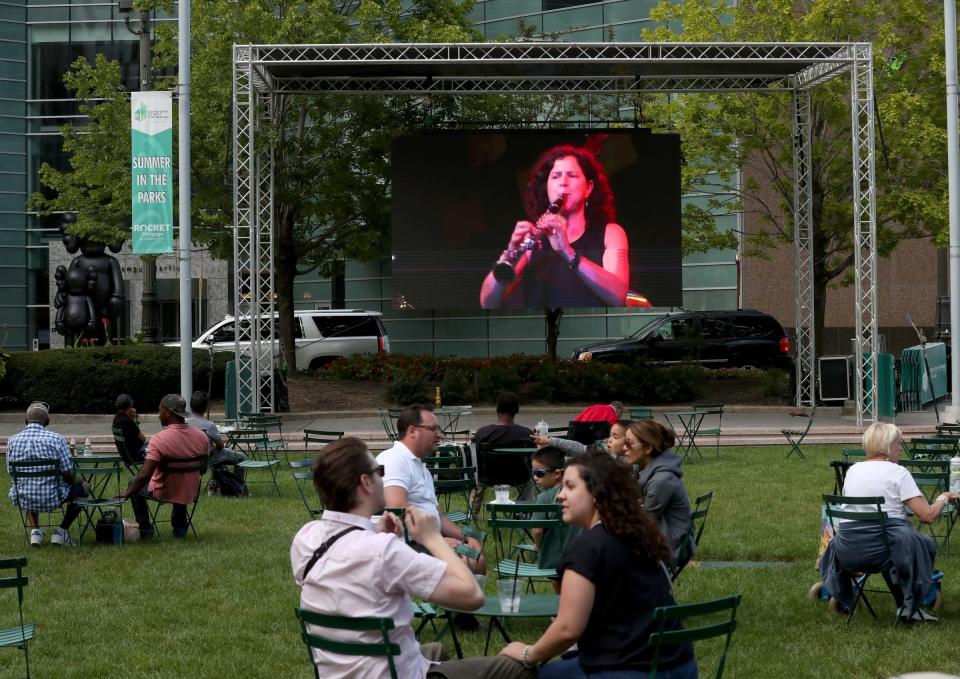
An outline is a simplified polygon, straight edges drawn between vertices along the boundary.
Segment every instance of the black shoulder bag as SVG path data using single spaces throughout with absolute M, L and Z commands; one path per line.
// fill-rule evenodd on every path
M 348 533 L 357 530 L 362 530 L 357 526 L 351 526 L 325 540 L 314 552 L 311 558 L 307 563 L 304 569 L 303 578 L 305 580 L 309 572 L 320 558 L 324 555 L 335 542 Z

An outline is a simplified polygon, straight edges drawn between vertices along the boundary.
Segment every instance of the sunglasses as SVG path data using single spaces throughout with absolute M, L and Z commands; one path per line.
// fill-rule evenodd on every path
M 377 474 L 382 478 L 385 474 L 385 470 L 384 465 L 378 465 L 372 469 L 367 475 Z
M 558 469 L 548 469 L 534 469 L 530 472 L 534 478 L 541 478 L 545 476 L 549 472 L 561 471 Z

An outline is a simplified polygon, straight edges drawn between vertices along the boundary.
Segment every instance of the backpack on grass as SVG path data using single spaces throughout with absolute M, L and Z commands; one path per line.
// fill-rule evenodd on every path
M 211 468 L 212 479 L 216 482 L 221 495 L 227 497 L 245 497 L 249 494 L 245 483 L 241 481 L 237 475 L 227 469 L 225 465 L 219 465 Z

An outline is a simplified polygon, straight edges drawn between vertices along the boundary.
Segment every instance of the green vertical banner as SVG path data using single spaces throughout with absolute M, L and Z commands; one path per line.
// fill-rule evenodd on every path
M 132 253 L 137 254 L 167 254 L 173 252 L 173 184 L 172 161 L 172 101 L 171 92 L 131 92 L 132 206 Z

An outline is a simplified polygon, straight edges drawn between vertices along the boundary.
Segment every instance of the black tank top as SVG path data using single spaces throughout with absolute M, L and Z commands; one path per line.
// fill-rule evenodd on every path
M 571 271 L 567 263 L 560 254 L 551 248 L 544 237 L 542 248 L 533 250 L 529 262 L 522 275 L 522 290 L 516 291 L 522 294 L 527 308 L 590 307 L 608 306 L 608 305 L 589 289 L 577 272 Z M 579 239 L 571 243 L 572 248 L 581 255 L 581 267 L 584 260 L 589 260 L 602 267 L 606 225 L 588 227 Z

